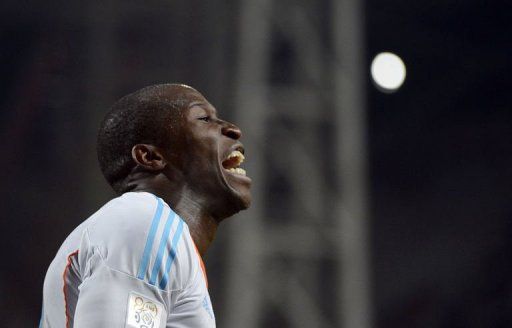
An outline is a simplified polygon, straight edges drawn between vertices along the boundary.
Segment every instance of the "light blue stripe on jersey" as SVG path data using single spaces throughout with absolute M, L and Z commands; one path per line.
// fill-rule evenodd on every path
M 171 226 L 174 220 L 177 215 L 176 215 L 171 209 L 165 225 L 160 242 L 158 250 L 157 255 L 149 281 L 149 284 L 155 285 L 156 279 L 161 266 L 164 253 L 169 237 Z
M 146 272 L 155 236 L 161 217 L 163 209 L 163 203 L 161 199 L 157 198 L 158 203 L 157 208 L 152 221 L 149 233 L 147 239 L 142 258 L 139 268 L 137 278 L 143 280 Z
M 183 230 L 184 222 L 184 221 L 179 218 L 179 224 L 177 228 L 177 230 L 173 238 L 171 248 L 169 252 L 169 256 L 168 256 L 164 273 L 159 285 L 160 289 L 165 289 L 166 286 L 168 281 L 169 273 L 171 267 L 174 260 L 176 256 L 176 248 L 177 244 L 179 241 Z

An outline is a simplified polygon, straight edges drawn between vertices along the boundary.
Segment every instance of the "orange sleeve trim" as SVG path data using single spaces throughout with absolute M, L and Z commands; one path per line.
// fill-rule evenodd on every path
M 66 276 L 71 265 L 71 258 L 76 255 L 78 254 L 78 250 L 75 251 L 68 255 L 67 259 L 67 263 L 62 276 L 63 280 L 63 286 L 64 302 L 65 308 L 66 324 L 66 328 L 69 328 L 70 315 L 69 314 L 67 302 L 67 289 Z
M 201 256 L 196 245 L 194 241 L 192 239 L 194 247 L 196 251 L 196 253 L 199 259 L 202 272 L 206 283 L 206 287 L 208 288 L 208 281 L 205 266 Z

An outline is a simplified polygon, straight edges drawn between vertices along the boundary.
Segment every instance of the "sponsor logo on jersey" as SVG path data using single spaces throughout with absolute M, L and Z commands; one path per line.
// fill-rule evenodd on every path
M 160 326 L 163 307 L 160 303 L 149 299 L 141 295 L 131 292 L 129 296 L 126 323 L 125 328 L 159 328 Z

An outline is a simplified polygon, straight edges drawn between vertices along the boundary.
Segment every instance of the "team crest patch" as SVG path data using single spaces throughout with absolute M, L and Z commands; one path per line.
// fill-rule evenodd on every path
M 160 303 L 149 299 L 141 295 L 131 292 L 129 296 L 127 314 L 126 323 L 125 328 L 159 328 L 160 326 L 163 307 Z

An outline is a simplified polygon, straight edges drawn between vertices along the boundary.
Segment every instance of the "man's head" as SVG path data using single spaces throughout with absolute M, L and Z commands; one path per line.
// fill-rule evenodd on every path
M 162 84 L 144 88 L 122 98 L 114 104 L 102 123 L 99 132 L 97 149 L 101 169 L 105 177 L 117 193 L 128 191 L 134 187 L 133 177 L 147 177 L 147 181 L 158 176 L 173 190 L 187 190 L 209 202 L 210 210 L 220 217 L 230 215 L 234 212 L 248 207 L 251 199 L 249 190 L 251 181 L 238 166 L 243 158 L 243 146 L 238 140 L 241 136 L 241 130 L 234 125 L 218 118 L 215 108 L 195 89 L 181 84 Z

